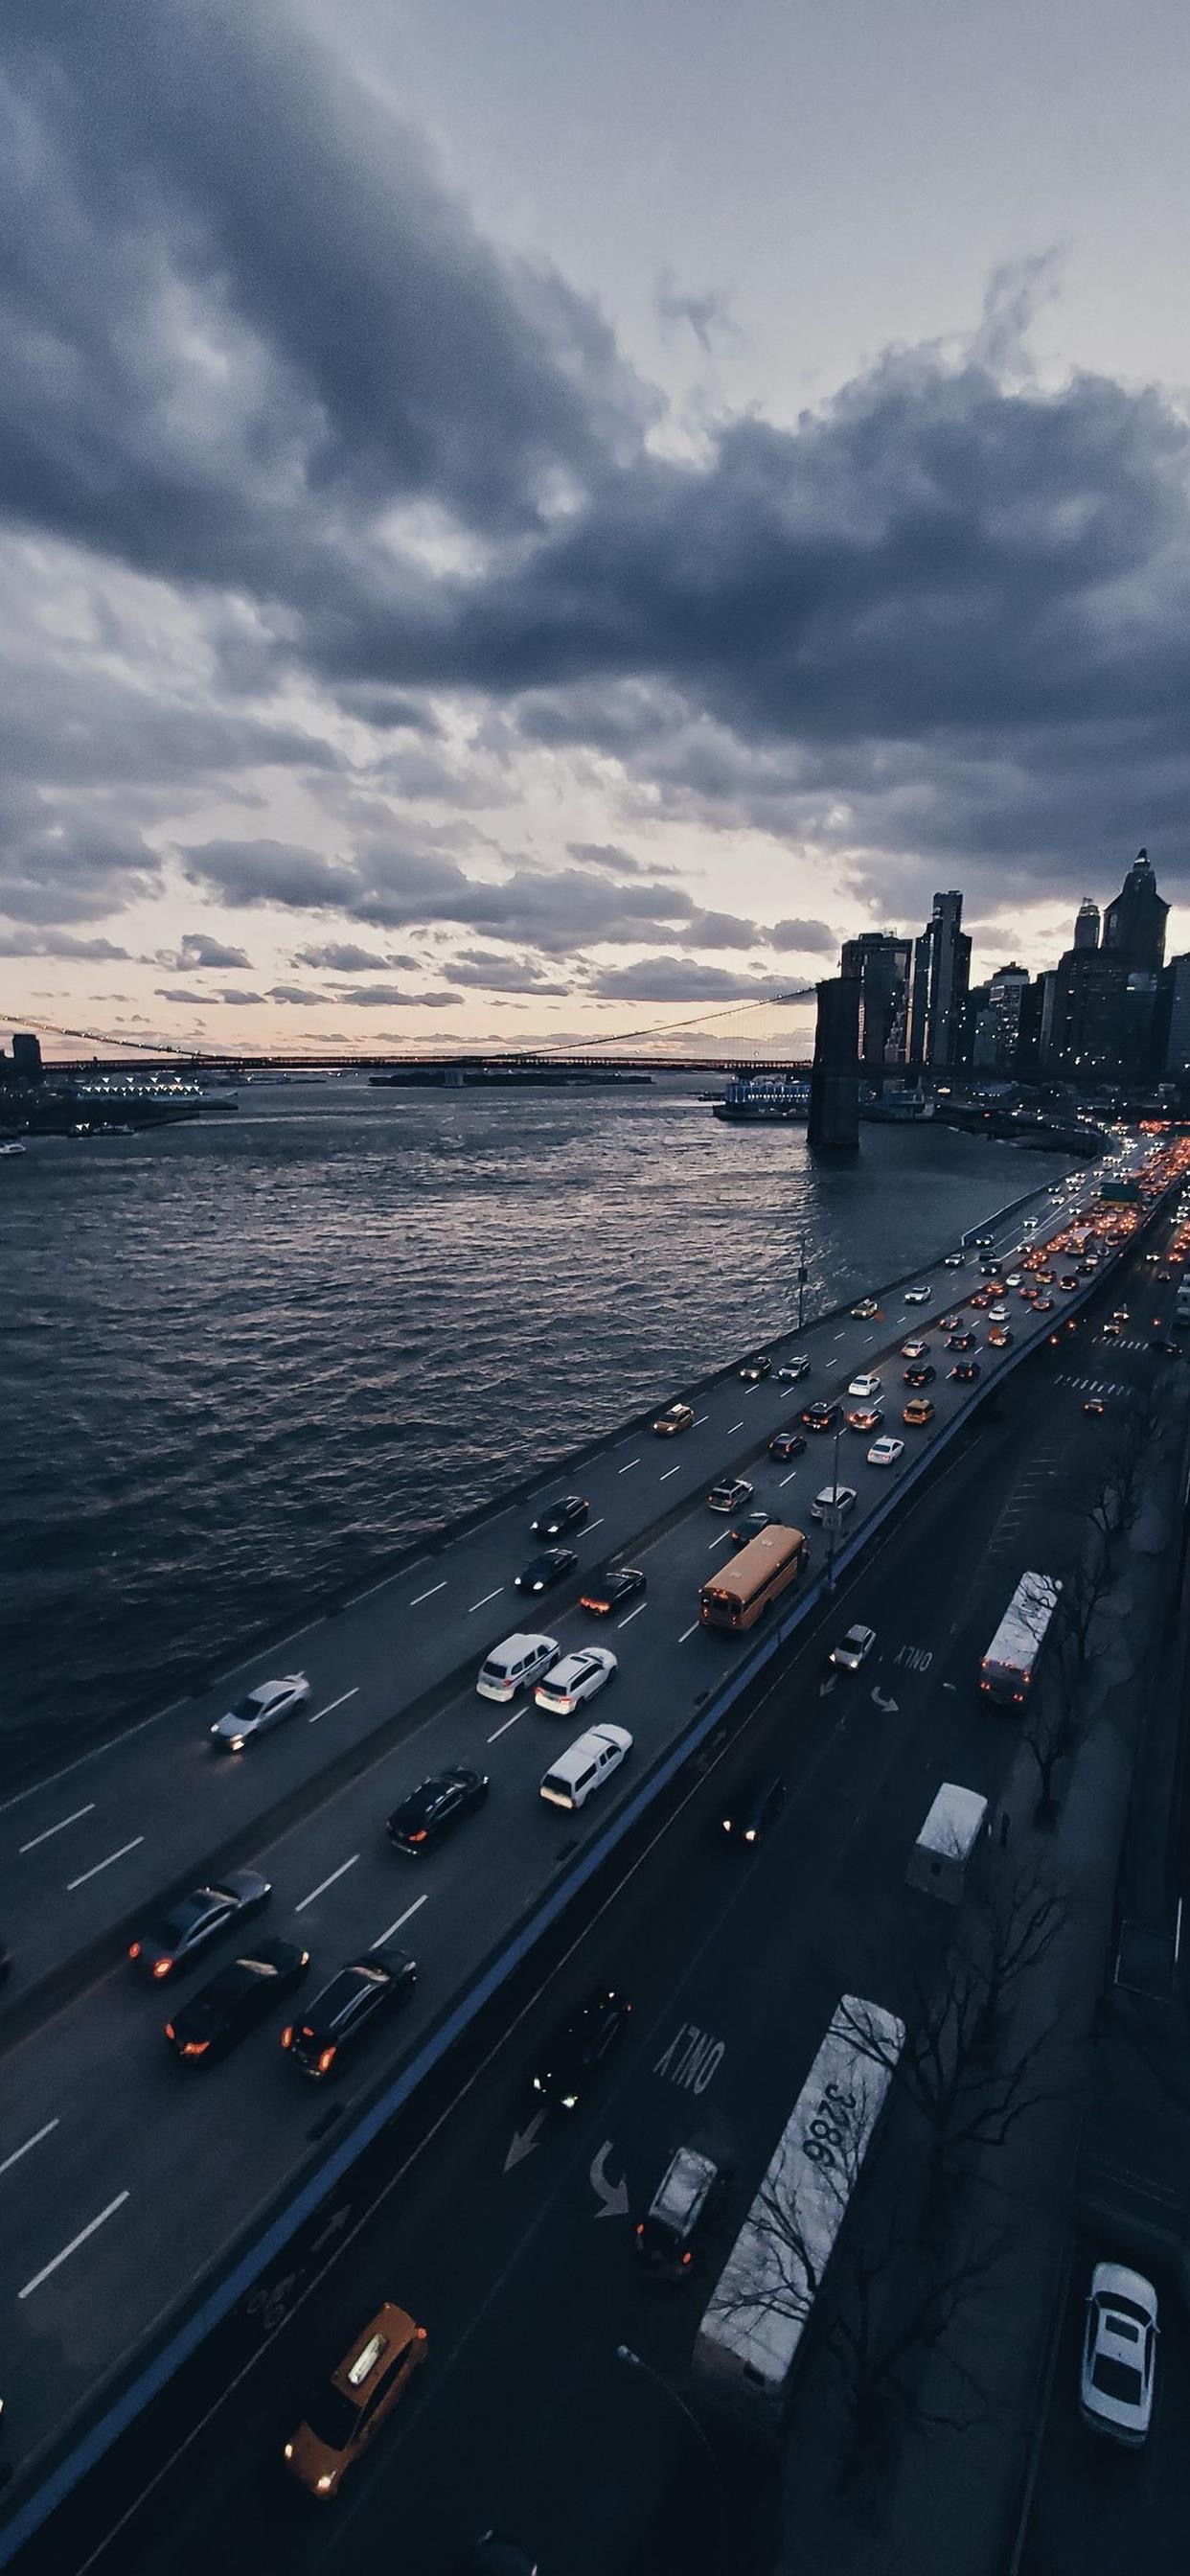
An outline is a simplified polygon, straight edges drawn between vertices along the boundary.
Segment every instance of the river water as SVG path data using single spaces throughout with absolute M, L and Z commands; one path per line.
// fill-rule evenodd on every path
M 638 1092 L 396 1095 L 349 1079 L 319 1087 L 246 1087 L 238 1113 L 147 1137 L 42 1141 L 1 1167 L 0 1472 L 0 1779 L 173 1694 L 197 1660 L 228 1652 L 264 1622 L 288 1625 L 326 1590 L 367 1580 L 393 1550 L 793 1320 L 799 1243 L 807 1245 L 807 1315 L 898 1274 L 1064 1164 L 938 1130 L 865 1127 L 858 1158 L 815 1166 L 798 1126 L 735 1128 L 714 1119 L 690 1080 L 669 1076 Z

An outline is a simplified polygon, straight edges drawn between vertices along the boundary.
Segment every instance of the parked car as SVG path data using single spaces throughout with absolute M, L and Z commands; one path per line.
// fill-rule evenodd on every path
M 1080 2379 L 1080 2412 L 1085 2423 L 1095 2431 L 1133 2447 L 1143 2444 L 1151 2424 L 1158 2329 L 1158 2304 L 1155 2291 L 1146 2278 L 1124 2266 L 1103 2261 L 1095 2266 L 1087 2302 Z

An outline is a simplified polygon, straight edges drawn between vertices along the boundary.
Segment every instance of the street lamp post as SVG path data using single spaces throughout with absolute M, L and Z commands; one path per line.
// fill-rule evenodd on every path
M 824 1578 L 824 1586 L 827 1593 L 832 1593 L 834 1588 L 834 1566 L 839 1510 L 838 1502 L 839 1480 L 839 1451 L 842 1426 L 841 1420 L 836 1427 L 834 1435 L 832 1465 L 832 1500 L 829 1507 L 828 1532 L 828 1552 Z

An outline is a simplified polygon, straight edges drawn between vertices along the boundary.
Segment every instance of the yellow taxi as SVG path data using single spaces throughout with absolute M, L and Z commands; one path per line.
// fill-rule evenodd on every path
M 310 2493 L 323 2501 L 336 2494 L 350 2466 L 368 2447 L 376 2431 L 398 2403 L 427 2354 L 427 2331 L 397 2306 L 386 2302 L 347 2352 L 283 2451 L 291 2472 Z

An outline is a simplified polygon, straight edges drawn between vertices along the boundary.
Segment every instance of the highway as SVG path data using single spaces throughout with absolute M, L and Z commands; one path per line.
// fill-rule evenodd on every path
M 624 1439 L 582 1470 L 592 1518 L 578 1543 L 584 1568 L 627 1543 L 649 1573 L 648 1598 L 620 1623 L 590 1623 L 574 1608 L 574 1584 L 545 1613 L 563 1645 L 596 1633 L 621 1655 L 620 1681 L 590 1709 L 632 1729 L 635 1757 L 579 1818 L 559 1818 L 536 1796 L 542 1770 L 581 1725 L 478 1700 L 472 1673 L 492 1639 L 518 1624 L 509 1575 L 531 1552 L 531 1502 L 500 1514 L 301 1640 L 315 1692 L 313 1711 L 236 1763 L 212 1755 L 204 1733 L 227 1691 L 156 1723 L 7 1811 L 10 1890 L 18 1858 L 32 1865 L 15 1917 L 19 1969 L 38 1923 L 48 1931 L 68 1898 L 108 1886 L 120 1862 L 94 1868 L 95 1843 L 122 1836 L 146 1894 L 179 1877 L 185 1858 L 230 1845 L 265 1871 L 274 1889 L 262 1930 L 303 1939 L 313 1953 L 310 1993 L 346 1958 L 391 1940 L 417 1954 L 422 1982 L 392 2041 L 367 2051 L 324 2091 L 305 2085 L 269 2030 L 212 2069 L 179 2067 L 160 2034 L 170 1997 L 143 1987 L 123 1960 L 109 1964 L 10 2049 L 0 2139 L 0 2297 L 5 2313 L 7 2447 L 14 2463 L 33 2455 L 239 2234 L 309 2168 L 318 2138 L 392 2073 L 531 1902 L 628 1796 L 641 1767 L 670 1741 L 747 1644 L 697 1628 L 697 1587 L 726 1544 L 726 1526 L 705 1510 L 706 1484 L 726 1463 L 755 1470 L 756 1500 L 804 1521 L 807 1500 L 831 1475 L 832 1440 L 815 1438 L 792 1468 L 766 1459 L 766 1436 L 813 1395 L 835 1392 L 860 1365 L 882 1365 L 892 1416 L 900 1411 L 900 1367 L 883 1356 L 926 1323 L 899 1295 L 882 1320 L 829 1322 L 800 1337 L 815 1359 L 809 1385 L 721 1383 L 695 1432 L 673 1442 Z M 478 1763 L 492 1774 L 488 1807 L 421 1865 L 394 1856 L 382 1835 L 385 1814 L 423 1776 L 450 1759 Z M 936 1754 L 915 1774 L 891 1749 L 877 1824 L 885 1837 L 895 1813 L 905 1831 L 927 1808 Z M 860 1491 L 856 1520 L 885 1500 L 889 1481 L 864 1463 L 868 1439 L 844 1432 L 839 1472 Z M 938 1272 L 926 1318 L 975 1285 L 971 1262 L 964 1273 Z M 326 1778 L 325 1727 L 343 1714 L 359 1731 Z M 848 1751 L 829 1696 L 818 1714 L 828 1766 Z M 943 1426 L 967 1398 L 940 1370 L 931 1392 Z M 1050 1324 L 1013 1298 L 1013 1334 L 1045 1343 Z M 920 1509 L 945 1524 L 946 1467 Z M 43 1801 L 85 1804 L 88 1812 L 56 1826 Z M 94 1939 L 111 1930 L 112 1899 L 97 1896 Z M 275 1653 L 236 1678 L 239 1688 L 279 1665 Z M 479 1628 L 459 1685 L 460 1649 L 473 1616 Z M 393 1679 L 394 1633 L 403 1637 L 401 1680 Z M 253 1824 L 291 1801 L 279 1827 Z M 72 1860 L 45 1859 L 77 1836 Z
M 779 1360 L 802 1348 L 813 1363 L 808 1383 L 743 1385 L 732 1372 L 697 1396 L 695 1429 L 665 1442 L 644 1429 L 614 1433 L 607 1445 L 518 1504 L 499 1502 L 471 1527 L 375 1584 L 343 1608 L 212 1674 L 211 1684 L 98 1746 L 0 1806 L 0 1864 L 5 1892 L 1 1932 L 14 1957 L 0 2012 L 6 2020 L 28 1999 L 57 1994 L 71 1967 L 89 1971 L 100 1943 L 114 1952 L 146 1904 L 254 1848 L 266 1826 L 289 1820 L 317 1801 L 328 1778 L 347 1775 L 388 1742 L 427 1741 L 426 1724 L 471 1682 L 488 1647 L 520 1625 L 570 1635 L 578 1580 L 530 1605 L 512 1589 L 513 1576 L 536 1550 L 528 1528 L 537 1507 L 576 1485 L 591 1502 L 588 1523 L 572 1540 L 581 1573 L 650 1547 L 651 1606 L 632 1634 L 632 1661 L 640 1658 L 645 1632 L 660 1628 L 658 1583 L 668 1578 L 669 1643 L 687 1643 L 702 1570 L 679 1536 L 692 1512 L 698 1527 L 708 1485 L 728 1468 L 747 1473 L 775 1426 L 790 1421 L 808 1398 L 842 1389 L 857 1370 L 877 1366 L 922 1318 L 945 1312 L 951 1278 L 972 1280 L 971 1260 L 963 1274 L 934 1270 L 930 1306 L 916 1314 L 897 1289 L 881 1322 L 834 1315 L 772 1346 Z M 300 1667 L 314 1693 L 309 1708 L 237 1759 L 214 1754 L 208 1727 L 256 1682 Z M 787 1476 L 762 1471 L 755 1500 L 789 1509 L 830 1479 L 831 1442 Z M 846 1435 L 846 1478 L 859 1492 L 853 1527 L 887 1494 L 889 1480 L 864 1465 L 865 1443 Z M 939 1427 L 979 1393 L 950 1386 L 942 1369 L 932 1393 Z M 1044 1328 L 1023 1306 L 1012 1322 L 1017 1344 Z M 1020 1240 L 1016 1221 L 997 1230 L 995 1249 L 1009 1252 Z M 900 1411 L 899 1366 L 889 1383 L 890 1413 Z M 1092 1186 L 1088 1174 L 1066 1196 L 1076 1206 Z M 701 1553 L 723 1531 L 708 1523 Z M 659 1406 L 683 1390 L 658 1386 Z M 478 1736 L 471 1708 L 466 1741 Z
M 617 2342 L 634 2347 L 684 2399 L 701 2281 L 669 2294 L 638 2274 L 629 2233 L 675 2145 L 696 2143 L 734 2167 L 733 2188 L 700 2280 L 721 2258 L 842 1989 L 904 2009 L 948 1922 L 904 1885 L 905 1858 L 938 1784 L 952 1776 L 993 1796 L 1016 1747 L 1017 1727 L 974 1693 L 976 1663 L 1024 1564 L 1060 1565 L 1071 1547 L 1070 1484 L 1093 1467 L 1104 1425 L 1086 1419 L 1065 1353 L 1047 1346 L 1015 1379 L 869 1566 L 844 1579 L 836 1602 L 772 1684 L 742 1743 L 730 1746 L 470 2090 L 466 2106 L 394 2186 L 192 2452 L 164 2462 L 156 2495 L 97 2563 L 104 2576 L 205 2576 L 216 2551 L 253 2565 L 281 2551 L 296 2576 L 396 2555 L 403 2576 L 446 2576 L 463 2544 L 491 2519 L 534 2545 L 545 2576 L 679 2576 L 745 2576 L 758 2493 L 709 2470 L 672 2399 L 614 2362 Z M 416 2399 L 326 2516 L 286 2486 L 279 2448 L 305 2400 L 383 2295 L 401 2299 L 430 2330 L 430 2362 Z M 524 2077 L 549 2029 L 589 1987 L 607 1980 L 634 2000 L 630 2039 L 572 2123 L 537 2117 Z M 751 1862 L 723 1847 L 719 1819 L 739 1779 L 769 1762 L 785 1771 L 792 1795 L 778 1826 Z M 1130 1390 L 1153 1375 L 1148 1353 L 1120 1352 L 1087 1329 L 1078 1371 Z M 877 1628 L 877 1655 L 857 1677 L 830 1679 L 823 1646 L 855 1616 Z M 721 2515 L 734 2536 L 724 2556 Z

